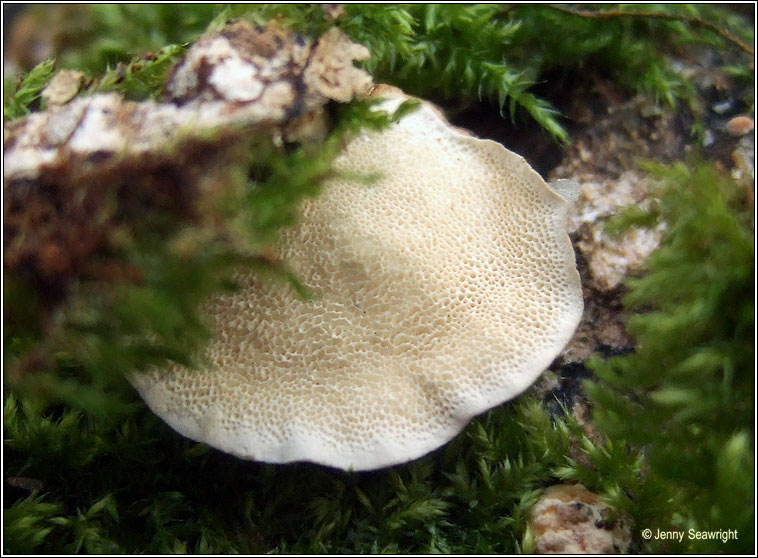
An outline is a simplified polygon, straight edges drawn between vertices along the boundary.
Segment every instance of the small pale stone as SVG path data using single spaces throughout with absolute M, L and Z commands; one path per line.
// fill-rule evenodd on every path
M 600 496 L 587 490 L 583 485 L 557 485 L 547 488 L 532 510 L 529 522 L 534 538 L 535 552 L 542 554 L 614 554 L 627 552 L 631 541 L 630 527 L 622 516 L 614 516 L 612 509 L 604 503 Z
M 734 136 L 742 136 L 750 132 L 754 129 L 754 121 L 751 117 L 744 116 L 737 116 L 729 120 L 726 124 L 726 128 L 729 133 Z
M 744 185 L 746 192 L 750 192 L 754 191 L 755 174 L 755 146 L 754 137 L 747 135 L 741 138 L 731 155 L 734 166 L 732 169 L 732 177 L 737 181 Z

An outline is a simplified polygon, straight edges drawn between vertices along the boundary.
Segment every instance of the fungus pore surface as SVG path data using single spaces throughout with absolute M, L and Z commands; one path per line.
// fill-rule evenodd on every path
M 379 468 L 420 457 L 454 437 L 473 416 L 512 398 L 530 386 L 570 339 L 583 311 L 582 291 L 566 226 L 567 203 L 522 158 L 493 141 L 477 139 L 451 127 L 432 105 L 425 103 L 381 133 L 366 133 L 353 139 L 336 162 L 338 170 L 379 176 L 370 186 L 348 178 L 330 179 L 320 197 L 304 203 L 299 224 L 282 235 L 277 254 L 316 295 L 314 300 L 302 300 L 289 286 L 262 281 L 252 273 L 240 273 L 241 290 L 209 300 L 207 307 L 217 334 L 207 353 L 208 370 L 191 371 L 178 366 L 134 375 L 131 379 L 150 407 L 180 433 L 238 456 L 269 462 L 312 461 L 345 469 L 362 470 Z M 378 87 L 382 110 L 393 111 L 406 97 L 387 88 Z

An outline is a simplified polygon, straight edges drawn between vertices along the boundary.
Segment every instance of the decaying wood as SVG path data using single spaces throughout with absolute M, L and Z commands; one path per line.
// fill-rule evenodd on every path
M 298 35 L 272 26 L 259 30 L 246 23 L 234 23 L 218 33 L 200 40 L 174 69 L 166 86 L 167 102 L 146 101 L 139 103 L 124 100 L 119 94 L 103 94 L 76 99 L 66 104 L 12 123 L 4 131 L 4 176 L 6 180 L 35 179 L 48 168 L 72 157 L 97 154 L 99 159 L 116 154 L 123 157 L 172 149 L 177 142 L 206 134 L 211 130 L 230 127 L 261 126 L 280 129 L 283 134 L 298 132 L 287 127 L 294 120 L 313 120 L 329 100 L 347 102 L 357 94 L 366 93 L 371 85 L 371 76 L 353 66 L 353 61 L 368 59 L 369 53 L 365 47 L 353 43 L 336 28 L 323 35 L 314 46 Z
M 371 88 L 371 77 L 352 64 L 369 56 L 367 48 L 353 43 L 341 32 L 334 28 L 313 43 L 273 25 L 263 28 L 237 22 L 199 40 L 171 72 L 167 80 L 164 99 L 132 102 L 115 93 L 76 97 L 70 73 L 52 83 L 44 98 L 54 99 L 49 109 L 7 124 L 4 131 L 4 268 L 7 277 L 20 279 L 43 295 L 45 305 L 56 306 L 65 296 L 74 279 L 119 277 L 135 281 L 135 272 L 118 259 L 118 240 L 126 230 L 135 232 L 150 215 L 166 216 L 173 222 L 196 223 L 205 201 L 227 182 L 223 172 L 246 155 L 239 152 L 247 137 L 264 135 L 277 142 L 318 140 L 325 132 L 325 105 L 331 101 L 346 102 Z

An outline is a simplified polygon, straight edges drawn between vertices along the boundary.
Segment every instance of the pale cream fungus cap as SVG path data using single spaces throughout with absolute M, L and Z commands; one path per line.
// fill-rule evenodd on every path
M 208 351 L 211 370 L 188 370 L 179 366 L 134 376 L 132 380 L 150 407 L 180 433 L 240 457 L 278 463 L 306 460 L 345 469 L 368 470 L 408 461 L 434 450 L 455 436 L 472 417 L 521 393 L 533 383 L 569 340 L 584 310 L 580 281 L 566 227 L 567 204 L 522 158 L 495 142 L 475 138 L 451 127 L 431 104 L 424 103 L 386 131 L 357 136 L 337 160 L 337 168 L 353 173 L 381 173 L 371 186 L 347 179 L 332 179 L 318 198 L 304 203 L 298 226 L 283 233 L 278 250 L 285 263 L 318 297 L 303 301 L 288 285 L 263 282 L 253 273 L 240 275 L 241 291 L 213 298 L 207 306 L 217 334 Z M 380 107 L 392 113 L 406 97 L 393 88 L 379 88 L 375 94 L 385 98 Z

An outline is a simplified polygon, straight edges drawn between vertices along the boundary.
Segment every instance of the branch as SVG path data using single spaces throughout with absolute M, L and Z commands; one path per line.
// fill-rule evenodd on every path
M 735 45 L 740 49 L 753 56 L 755 50 L 730 32 L 717 26 L 712 22 L 697 16 L 691 16 L 679 14 L 640 12 L 621 10 L 594 11 L 582 10 L 560 5 L 550 4 L 549 7 L 575 16 L 590 19 L 614 19 L 627 17 L 660 19 L 674 21 L 680 21 L 693 26 L 704 28 L 716 33 L 724 39 Z

